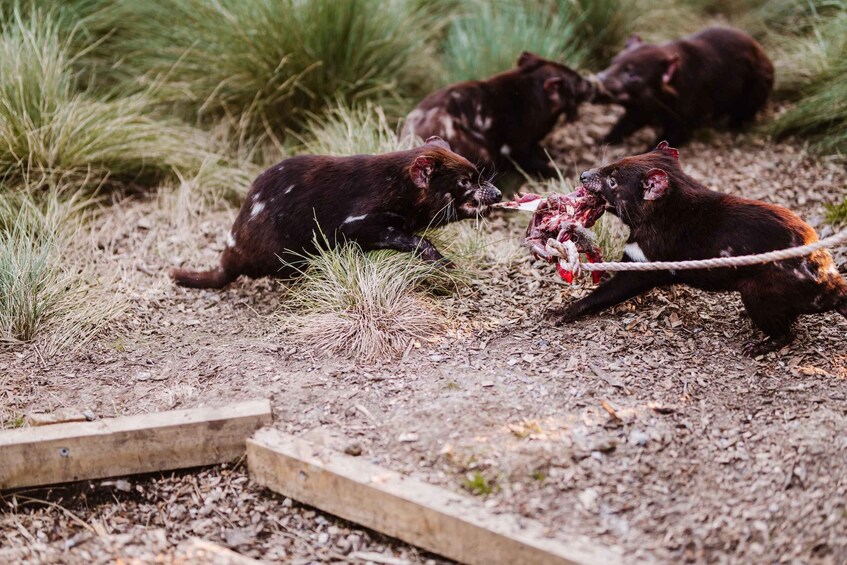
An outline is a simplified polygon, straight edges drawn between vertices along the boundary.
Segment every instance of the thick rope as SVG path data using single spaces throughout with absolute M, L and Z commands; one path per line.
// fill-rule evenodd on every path
M 552 238 L 547 241 L 546 250 L 551 256 L 559 257 L 559 263 L 564 269 L 578 274 L 582 271 L 607 271 L 612 272 L 625 271 L 689 270 L 747 266 L 803 257 L 823 248 L 836 246 L 847 242 L 847 228 L 840 233 L 807 245 L 751 255 L 714 258 L 702 260 L 695 260 L 664 262 L 618 262 L 582 263 L 575 246 L 567 246 Z

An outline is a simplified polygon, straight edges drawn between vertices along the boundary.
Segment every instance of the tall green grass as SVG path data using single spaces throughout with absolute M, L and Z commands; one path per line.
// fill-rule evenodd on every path
M 79 214 L 89 203 L 75 195 L 65 198 L 59 196 L 66 190 L 52 190 L 47 195 L 24 191 L 0 191 L 0 343 L 19 343 L 39 340 L 43 354 L 49 355 L 62 350 L 79 348 L 110 321 L 123 307 L 120 299 L 114 296 L 105 299 L 95 298 L 97 291 L 88 278 L 90 274 L 86 267 L 73 259 L 73 246 L 80 241 Z
M 798 24 L 798 29 L 805 30 L 800 36 L 791 31 L 781 35 L 784 48 L 777 66 L 783 77 L 780 82 L 783 93 L 796 100 L 796 104 L 774 122 L 769 129 L 779 139 L 796 136 L 811 140 L 818 149 L 826 153 L 847 153 L 847 33 L 847 1 L 834 0 L 827 2 L 809 3 L 803 25 Z
M 97 187 L 106 182 L 147 183 L 171 174 L 173 170 L 196 171 L 209 160 L 221 161 L 210 149 L 211 139 L 209 134 L 171 119 L 159 118 L 152 113 L 149 98 L 143 94 L 120 97 L 106 97 L 80 88 L 71 41 L 64 33 L 53 12 L 13 10 L 10 19 L 4 20 L 0 40 L 0 179 L 5 179 L 7 186 L 35 182 L 76 187 Z M 235 170 L 230 178 L 220 180 L 224 183 L 243 182 Z
M 484 0 L 470 0 L 466 14 L 456 17 L 448 31 L 443 49 L 445 73 L 442 77 L 443 84 L 473 79 L 481 79 L 513 67 L 521 51 L 531 51 L 544 57 L 563 62 L 574 67 L 580 66 L 587 57 L 586 49 L 580 44 L 579 25 L 579 9 L 572 2 L 565 0 L 535 0 L 527 2 L 491 2 Z
M 88 28 L 113 31 L 106 41 L 108 52 L 98 72 L 118 82 L 152 88 L 158 102 L 192 120 L 208 122 L 226 118 L 239 122 L 253 134 L 270 134 L 282 138 L 287 128 L 299 128 L 308 115 L 317 113 L 337 99 L 351 102 L 375 97 L 389 98 L 407 94 L 423 94 L 430 87 L 435 61 L 428 40 L 436 24 L 425 8 L 397 0 L 220 0 L 212 2 L 205 0 L 115 0 L 114 5 L 88 20 Z
M 350 106 L 342 101 L 321 115 L 314 116 L 308 120 L 305 133 L 302 137 L 304 152 L 316 154 L 335 155 L 376 154 L 411 148 L 413 140 L 398 141 L 396 124 L 392 124 L 382 107 L 371 102 L 356 106 Z

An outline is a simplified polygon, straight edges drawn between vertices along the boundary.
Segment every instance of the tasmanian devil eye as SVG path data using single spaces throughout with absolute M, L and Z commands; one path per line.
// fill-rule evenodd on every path
M 464 178 L 459 180 L 459 186 L 465 189 L 469 188 L 471 184 L 471 183 L 470 179 Z
M 617 187 L 617 183 L 614 177 L 609 177 L 608 180 L 608 184 L 611 189 L 615 189 Z

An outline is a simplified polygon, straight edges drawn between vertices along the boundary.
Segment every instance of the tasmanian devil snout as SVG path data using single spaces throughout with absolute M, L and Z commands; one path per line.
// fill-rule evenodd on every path
M 445 141 L 433 136 L 422 147 L 387 154 L 340 157 L 302 155 L 287 159 L 265 171 L 254 182 L 227 238 L 227 243 L 217 268 L 200 272 L 175 268 L 170 274 L 177 284 L 190 287 L 221 288 L 241 275 L 252 277 L 275 276 L 289 277 L 298 274 L 292 264 L 302 259 L 303 254 L 316 251 L 316 235 L 320 232 L 330 246 L 348 240 L 358 242 L 365 250 L 388 249 L 419 253 L 424 260 L 435 261 L 444 259 L 431 242 L 415 234 L 424 229 L 486 214 L 502 195 L 467 159 L 453 152 Z

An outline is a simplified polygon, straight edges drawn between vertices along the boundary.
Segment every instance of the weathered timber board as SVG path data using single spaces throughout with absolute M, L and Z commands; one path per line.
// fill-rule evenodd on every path
M 257 400 L 218 407 L 208 407 L 105 419 L 89 422 L 59 424 L 41 427 L 0 431 L 0 489 L 36 486 L 215 464 L 234 460 L 245 454 L 245 441 L 258 429 L 272 422 L 269 400 Z
M 560 564 L 583 563 L 613 564 L 621 561 L 620 555 L 585 538 L 557 532 L 557 539 L 550 538 L 539 523 L 519 516 L 490 513 L 478 500 L 412 479 L 370 463 L 271 429 L 262 429 L 247 441 L 248 468 L 254 480 L 272 490 L 303 503 L 438 554 L 461 562 L 487 564 Z

